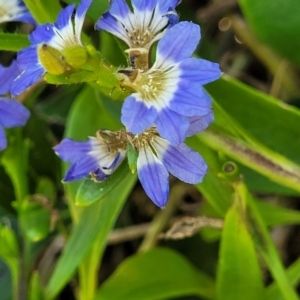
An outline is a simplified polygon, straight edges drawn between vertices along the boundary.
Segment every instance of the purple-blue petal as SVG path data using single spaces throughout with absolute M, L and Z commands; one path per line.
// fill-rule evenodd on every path
M 59 144 L 54 147 L 53 148 L 56 153 L 62 160 L 72 162 L 83 156 L 92 150 L 92 145 L 90 141 L 82 142 L 78 142 L 73 140 L 69 138 L 65 138 Z
M 30 112 L 20 103 L 15 100 L 3 98 L 0 98 L 0 123 L 2 127 L 8 128 L 17 127 L 25 125 L 30 115 Z
M 97 160 L 93 157 L 88 155 L 83 155 L 85 156 L 80 157 L 74 162 L 72 164 L 68 170 L 63 180 L 64 182 L 68 182 L 80 179 L 89 176 L 90 172 L 96 172 L 98 168 L 98 164 Z
M 188 137 L 196 134 L 206 129 L 214 119 L 214 116 L 212 111 L 207 114 L 208 115 L 201 116 L 197 116 L 189 117 L 190 125 L 189 129 L 187 130 L 186 135 Z
M 80 18 L 85 15 L 92 2 L 92 0 L 82 0 L 78 6 L 76 11 L 76 15 L 79 19 Z
M 171 102 L 170 100 L 169 107 L 170 109 L 180 114 L 191 117 L 192 116 L 201 116 L 205 115 L 210 112 L 212 104 L 211 98 L 210 97 L 203 88 L 202 86 L 194 82 L 190 82 L 185 80 L 181 80 L 178 84 L 178 88 L 174 94 Z
M 182 0 L 166 0 L 164 1 L 158 1 L 159 3 L 159 8 L 162 13 L 164 13 L 174 9 L 181 1 Z
M 99 30 L 104 30 L 113 34 L 119 38 L 127 42 L 128 38 L 124 28 L 109 12 L 107 12 L 101 16 L 95 25 L 95 28 Z
M 121 122 L 126 126 L 128 130 L 134 134 L 138 134 L 142 132 L 147 128 L 151 127 L 157 116 L 157 112 L 153 106 L 149 108 L 141 101 L 137 101 L 134 95 L 127 97 L 123 105 L 122 110 Z
M 154 147 L 157 153 L 158 157 L 163 163 L 167 170 L 174 176 L 178 178 L 182 181 L 192 184 L 201 183 L 207 171 L 207 165 L 202 157 L 196 152 L 184 144 L 180 144 L 179 146 L 175 147 L 169 144 L 161 138 L 157 138 L 153 143 L 153 147 Z
M 134 6 L 134 12 L 137 13 L 141 13 L 147 11 L 153 10 L 156 5 L 158 1 L 156 0 L 133 0 L 131 1 L 133 8 Z
M 164 166 L 153 153 L 149 146 L 145 148 L 141 148 L 139 154 L 137 162 L 137 170 L 139 179 L 146 193 L 149 197 L 157 206 L 162 207 L 166 205 L 168 199 L 169 191 L 169 179 L 168 181 L 169 174 Z
M 7 147 L 7 141 L 5 132 L 4 128 L 0 125 L 0 151 L 1 151 Z
M 197 25 L 190 22 L 185 21 L 177 24 L 171 28 L 170 28 L 158 43 L 157 54 L 157 60 L 163 63 L 163 61 L 178 62 L 186 58 L 190 57 L 196 48 L 200 40 L 200 27 Z
M 35 69 L 28 69 L 26 70 L 18 76 L 12 84 L 11 89 L 11 95 L 16 96 L 20 94 L 28 88 L 39 81 L 41 79 L 45 72 L 45 71 L 41 66 L 40 68 L 36 67 Z
M 69 5 L 60 11 L 59 16 L 58 14 L 57 20 L 54 24 L 56 28 L 61 29 L 68 25 L 69 22 L 75 9 L 75 4 L 70 4 L 72 5 Z
M 162 109 L 158 114 L 158 116 L 155 122 L 158 131 L 161 136 L 169 141 L 172 145 L 177 145 L 183 142 L 186 136 L 186 133 L 190 125 L 188 118 L 184 116 L 172 111 L 168 109 Z
M 119 18 L 123 19 L 127 17 L 131 12 L 127 4 L 124 0 L 112 0 L 111 3 L 110 9 L 109 10 L 110 14 L 118 19 Z
M 29 35 L 29 39 L 33 45 L 34 44 L 37 45 L 42 43 L 46 43 L 50 41 L 55 35 L 55 34 L 53 30 L 53 25 L 49 23 L 41 25 L 40 25 Z
M 188 58 L 183 60 L 179 63 L 179 67 L 182 71 L 180 75 L 180 77 L 186 80 L 193 81 L 200 83 L 202 85 L 206 84 L 213 81 L 217 80 L 222 74 L 218 63 L 214 63 L 203 59 L 192 58 Z
M 4 66 L 0 65 L 0 95 L 3 95 L 9 92 L 10 90 L 11 85 L 13 81 L 18 75 L 20 73 L 16 61 L 13 61 L 9 67 L 2 67 Z

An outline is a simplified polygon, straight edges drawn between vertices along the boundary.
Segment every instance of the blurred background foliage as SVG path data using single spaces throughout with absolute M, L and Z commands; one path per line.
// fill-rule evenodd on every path
M 160 210 L 150 201 L 133 175 L 123 166 L 113 175 L 110 181 L 102 185 L 103 189 L 77 192 L 82 181 L 62 185 L 61 178 L 66 169 L 51 149 L 64 137 L 84 140 L 101 128 L 113 130 L 120 128 L 120 111 L 122 103 L 118 92 L 109 97 L 110 90 L 91 84 L 80 84 L 59 86 L 42 83 L 19 98 L 31 111 L 31 118 L 24 128 L 7 130 L 10 146 L 0 154 L 0 282 L 1 300 L 18 299 L 143 300 L 166 299 L 194 300 L 199 299 L 242 300 L 294 300 L 299 299 L 300 265 L 300 201 L 300 82 L 299 78 L 300 58 L 300 2 L 289 0 L 282 1 L 266 0 L 183 0 L 178 9 L 181 20 L 190 20 L 201 25 L 202 39 L 195 55 L 220 63 L 224 76 L 219 80 L 205 87 L 214 101 L 215 122 L 206 131 L 189 139 L 187 143 L 202 155 L 210 167 L 203 183 L 192 186 L 171 178 L 170 198 L 166 209 Z M 123 44 L 107 33 L 94 31 L 94 23 L 110 4 L 105 0 L 94 0 L 84 27 L 85 37 L 95 45 L 107 62 L 116 66 L 127 66 Z M 28 45 L 27 34 L 33 29 L 23 24 L 11 23 L 1 25 L 0 41 L 1 63 L 7 66 L 18 51 Z M 26 4 L 40 23 L 55 20 L 60 7 L 76 1 L 26 0 Z

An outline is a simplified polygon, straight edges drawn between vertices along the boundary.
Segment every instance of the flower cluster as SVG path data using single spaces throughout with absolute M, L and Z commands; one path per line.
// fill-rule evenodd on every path
M 70 161 L 71 165 L 64 180 L 68 181 L 80 178 L 89 174 L 95 179 L 103 180 L 114 171 L 126 156 L 127 144 L 130 143 L 138 154 L 136 165 L 138 177 L 147 194 L 158 207 L 165 207 L 169 192 L 169 173 L 185 182 L 193 184 L 201 182 L 207 170 L 207 165 L 201 156 L 183 143 L 185 138 L 204 130 L 213 120 L 211 99 L 201 86 L 219 78 L 221 74 L 218 64 L 201 59 L 191 57 L 200 40 L 200 30 L 199 26 L 190 22 L 178 22 L 178 17 L 174 9 L 179 1 L 173 0 L 163 1 L 159 0 L 143 1 L 132 0 L 133 12 L 128 6 L 124 0 L 114 0 L 111 4 L 110 10 L 101 17 L 96 24 L 96 29 L 108 31 L 124 41 L 129 48 L 125 51 L 128 55 L 129 66 L 124 69 L 119 69 L 116 75 L 124 88 L 134 92 L 126 98 L 122 108 L 121 120 L 127 130 L 116 132 L 106 132 L 106 140 L 99 133 L 96 138 L 80 143 L 65 138 L 62 143 L 55 147 L 55 151 L 63 160 Z M 157 40 L 156 61 L 152 64 L 150 60 L 151 47 Z
M 129 47 L 124 51 L 128 56 L 128 67 L 116 68 L 113 75 L 123 89 L 132 92 L 124 101 L 121 113 L 121 121 L 126 128 L 115 132 L 100 129 L 95 137 L 90 137 L 86 142 L 78 142 L 67 138 L 53 149 L 63 160 L 71 163 L 63 181 L 68 182 L 89 176 L 96 181 L 102 181 L 108 178 L 125 159 L 131 146 L 137 157 L 134 163 L 139 179 L 147 194 L 158 207 L 165 207 L 169 192 L 169 173 L 185 182 L 193 184 L 201 182 L 207 170 L 207 165 L 200 155 L 184 144 L 186 138 L 204 130 L 213 120 L 212 101 L 202 86 L 219 78 L 221 74 L 218 64 L 206 60 L 191 57 L 200 40 L 200 27 L 192 22 L 180 22 L 175 9 L 180 0 L 132 0 L 132 8 L 123 0 L 112 0 L 109 11 L 102 15 L 96 23 L 95 28 L 109 32 L 122 40 Z M 13 74 L 14 79 L 10 87 L 10 92 L 13 96 L 21 94 L 26 89 L 39 81 L 46 75 L 67 77 L 83 70 L 96 71 L 97 65 L 88 46 L 84 45 L 81 39 L 81 33 L 85 16 L 93 0 L 82 0 L 76 9 L 74 3 L 66 7 L 59 13 L 56 23 L 40 25 L 29 36 L 31 45 L 18 53 L 17 62 L 18 72 Z M 154 63 L 151 59 L 155 42 L 157 44 Z M 0 126 L 9 127 L 4 118 Z

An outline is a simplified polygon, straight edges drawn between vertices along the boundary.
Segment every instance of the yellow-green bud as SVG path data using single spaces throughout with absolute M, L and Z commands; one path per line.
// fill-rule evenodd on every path
M 79 68 L 86 63 L 86 62 L 88 58 L 88 54 L 86 48 L 82 46 L 78 45 L 73 45 L 64 49 L 62 52 L 64 56 L 67 63 L 74 68 Z
M 39 60 L 47 72 L 54 75 L 60 75 L 70 68 L 66 62 L 64 56 L 56 49 L 50 46 L 45 44 L 41 44 L 38 48 L 38 54 Z

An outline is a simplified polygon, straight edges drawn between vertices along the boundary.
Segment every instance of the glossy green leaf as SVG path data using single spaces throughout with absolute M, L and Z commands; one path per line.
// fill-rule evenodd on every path
M 186 295 L 197 295 L 206 299 L 215 299 L 215 293 L 213 280 L 207 275 L 198 271 L 185 259 L 174 251 L 168 249 L 158 248 L 145 253 L 136 255 L 129 258 L 122 263 L 115 272 L 100 288 L 94 300 L 109 300 L 113 299 L 132 300 L 150 300 L 169 299 L 175 297 Z
M 226 216 L 222 236 L 220 253 L 220 257 L 217 276 L 217 290 L 218 300 L 234 300 L 239 299 L 248 300 L 254 300 L 265 299 L 262 276 L 259 264 L 258 259 L 245 217 L 244 212 L 237 195 L 234 204 L 228 212 Z M 245 263 L 247 263 L 247 267 L 245 267 Z
M 89 178 L 85 179 L 81 184 L 78 190 L 76 195 L 75 204 L 81 206 L 88 206 L 102 199 L 118 185 L 126 176 L 129 172 L 127 162 L 124 162 L 110 177 L 104 181 L 100 182 L 96 182 Z
M 43 24 L 49 22 L 54 22 L 57 18 L 59 11 L 60 13 L 61 7 L 58 0 L 24 0 L 25 3 L 29 10 L 32 14 L 37 22 L 41 24 Z
M 295 162 L 300 164 L 299 147 L 300 149 L 300 139 L 297 138 L 300 136 L 300 111 L 296 108 L 271 97 L 248 86 L 228 76 L 224 76 L 219 80 L 206 86 L 208 91 L 216 102 L 240 127 L 240 135 L 249 135 L 245 138 L 251 143 L 250 139 L 254 140 L 286 157 Z M 224 129 L 226 129 L 224 122 L 220 122 L 220 119 L 216 117 L 215 124 Z
M 0 50 L 11 51 L 15 52 L 19 51 L 24 48 L 30 45 L 30 43 L 28 39 L 28 36 L 24 34 L 4 33 L 0 33 Z
M 239 0 L 240 6 L 246 18 L 254 32 L 262 42 L 267 44 L 279 53 L 300 66 L 300 59 L 299 55 L 300 47 L 300 42 L 298 33 L 300 26 L 300 21 L 299 17 L 300 11 L 300 2 L 292 0 L 279 1 L 267 0 L 262 1 L 260 0 Z
M 79 221 L 72 232 L 70 237 L 58 262 L 50 280 L 46 288 L 47 299 L 52 299 L 59 293 L 66 283 L 70 280 L 79 264 L 80 264 L 94 244 L 97 237 L 97 243 L 101 243 L 100 248 L 103 251 L 106 245 L 107 238 L 125 202 L 132 187 L 136 180 L 136 177 L 128 174 L 121 183 L 112 190 L 110 194 L 100 201 L 84 209 L 82 213 Z

